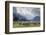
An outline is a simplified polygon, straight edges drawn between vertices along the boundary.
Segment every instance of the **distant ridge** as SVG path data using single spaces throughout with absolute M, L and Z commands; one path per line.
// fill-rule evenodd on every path
M 33 21 L 40 21 L 40 16 L 35 16 L 37 17 L 34 17 Z

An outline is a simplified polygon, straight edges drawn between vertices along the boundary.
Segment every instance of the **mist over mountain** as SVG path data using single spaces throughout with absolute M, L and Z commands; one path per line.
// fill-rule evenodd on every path
M 26 19 L 26 17 L 22 16 L 18 14 L 19 15 L 15 15 L 14 18 L 14 20 L 25 21 L 40 21 L 40 17 L 38 16 L 36 16 L 31 20 Z
M 40 14 L 39 16 L 40 13 L 39 8 L 32 8 L 26 7 L 28 8 L 24 7 L 17 7 L 19 8 L 13 7 L 13 20 L 20 21 L 40 21 Z M 37 14 L 36 15 L 36 13 L 37 13 Z

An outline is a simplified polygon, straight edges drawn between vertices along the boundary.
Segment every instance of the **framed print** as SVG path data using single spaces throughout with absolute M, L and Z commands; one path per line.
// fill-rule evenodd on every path
M 20 33 L 24 33 L 35 32 L 44 32 L 45 30 L 45 4 L 43 3 L 30 2 L 26 2 L 14 1 L 5 1 L 5 33 L 8 34 Z

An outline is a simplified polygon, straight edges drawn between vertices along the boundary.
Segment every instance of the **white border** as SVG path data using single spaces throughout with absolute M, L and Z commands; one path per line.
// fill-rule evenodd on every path
M 13 3 L 15 4 L 11 3 L 9 5 L 9 10 L 10 8 L 9 12 L 10 16 L 9 14 L 9 31 L 11 32 L 15 32 L 26 31 L 32 31 L 43 30 L 43 5 L 39 5 L 27 4 L 21 4 Z M 41 17 L 40 21 L 41 25 L 40 27 L 34 27 L 22 28 L 13 28 L 13 7 L 31 7 L 40 8 L 40 19 Z

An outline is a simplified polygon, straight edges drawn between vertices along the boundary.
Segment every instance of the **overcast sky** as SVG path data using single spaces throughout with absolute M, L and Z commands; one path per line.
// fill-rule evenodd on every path
M 33 17 L 35 17 L 35 16 L 40 16 L 40 8 L 32 8 L 32 7 L 14 7 L 14 9 L 15 10 L 14 13 L 16 13 L 21 15 L 27 18 L 27 19 L 33 19 Z M 16 12 L 16 11 L 18 11 Z M 16 9 L 16 10 L 15 9 Z

